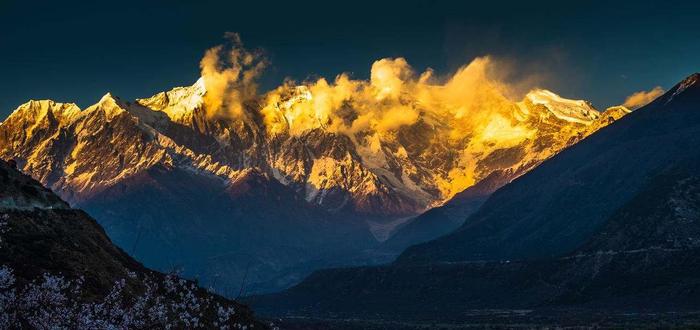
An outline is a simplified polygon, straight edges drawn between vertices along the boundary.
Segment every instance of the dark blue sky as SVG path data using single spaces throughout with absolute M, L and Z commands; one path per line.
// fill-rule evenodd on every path
M 268 1 L 228 2 L 205 1 L 107 1 L 53 2 L 0 0 L 0 111 L 3 118 L 18 105 L 29 99 L 51 99 L 76 102 L 83 107 L 95 102 L 107 91 L 128 99 L 147 96 L 172 87 L 191 84 L 199 75 L 198 63 L 206 49 L 220 43 L 226 31 L 239 32 L 246 46 L 265 50 L 272 64 L 264 76 L 263 87 L 272 87 L 287 77 L 301 80 L 318 75 L 331 78 L 341 72 L 351 72 L 355 78 L 368 78 L 371 63 L 378 58 L 403 56 L 419 71 L 431 66 L 442 74 L 448 74 L 477 56 L 488 54 L 514 61 L 516 71 L 522 75 L 541 72 L 547 77 L 541 84 L 565 96 L 589 99 L 599 108 L 621 103 L 627 95 L 659 85 L 667 89 L 690 73 L 700 70 L 700 1 L 655 2 L 625 1 L 588 2 L 572 5 L 567 2 L 487 1 L 481 4 L 457 4 L 453 1 L 350 1 L 340 2 L 286 1 L 278 3 Z

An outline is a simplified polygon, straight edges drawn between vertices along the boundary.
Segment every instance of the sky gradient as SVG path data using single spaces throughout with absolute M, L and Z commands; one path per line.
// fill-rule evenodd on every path
M 301 80 L 323 76 L 331 79 L 341 72 L 350 72 L 353 78 L 367 79 L 372 62 L 383 57 L 404 57 L 419 73 L 429 66 L 442 75 L 450 74 L 477 56 L 489 55 L 509 63 L 514 78 L 538 75 L 538 86 L 553 90 L 565 97 L 587 99 L 600 109 L 623 102 L 629 94 L 658 86 L 667 89 L 684 77 L 700 70 L 700 2 L 622 1 L 612 4 L 596 1 L 574 5 L 563 2 L 528 2 L 524 4 L 492 1 L 482 4 L 454 4 L 450 1 L 350 2 L 340 5 L 329 2 L 250 2 L 246 3 L 205 1 L 91 2 L 0 1 L 0 115 L 3 119 L 18 105 L 30 99 L 49 99 L 76 103 L 82 107 L 95 103 L 106 91 L 127 99 L 148 96 L 176 86 L 189 85 L 199 77 L 199 62 L 206 49 L 221 43 L 225 32 L 238 32 L 247 48 L 263 48 L 271 64 L 262 78 L 262 90 L 277 86 L 286 77 Z

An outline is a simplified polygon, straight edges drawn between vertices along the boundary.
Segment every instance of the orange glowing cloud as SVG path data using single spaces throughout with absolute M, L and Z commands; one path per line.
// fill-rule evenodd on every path
M 494 64 L 488 56 L 474 60 L 460 69 L 453 75 L 440 82 L 429 69 L 418 76 L 404 58 L 388 58 L 375 61 L 371 68 L 369 81 L 352 79 L 346 74 L 341 74 L 331 83 L 324 78 L 297 85 L 289 82 L 265 95 L 266 101 L 262 111 L 268 128 L 271 132 L 296 134 L 314 128 L 323 127 L 328 130 L 350 134 L 366 131 L 390 132 L 422 120 L 432 125 L 450 126 L 455 139 L 471 132 L 478 122 L 482 122 L 485 128 L 489 116 L 500 111 L 510 112 L 512 103 L 505 95 L 509 89 L 507 85 L 490 77 L 489 72 Z
M 201 74 L 207 92 L 204 97 L 205 108 L 209 117 L 236 118 L 244 114 L 243 105 L 245 101 L 256 97 L 257 91 L 257 85 L 256 80 L 260 75 L 267 64 L 267 62 L 260 52 L 249 51 L 245 49 L 238 34 L 227 32 L 226 37 L 229 42 L 228 47 L 220 46 L 214 47 L 206 51 L 204 56 L 200 62 Z
M 658 86 L 648 91 L 642 91 L 636 92 L 627 97 L 623 105 L 624 106 L 631 109 L 635 109 L 643 106 L 649 103 L 664 93 L 664 89 Z
M 449 160 L 434 178 L 435 187 L 445 199 L 472 185 L 484 175 L 478 167 L 478 161 L 494 152 L 520 145 L 530 145 L 538 135 L 535 123 L 546 120 L 547 113 L 533 113 L 521 102 L 522 92 L 535 88 L 536 78 L 526 77 L 506 82 L 511 66 L 486 56 L 473 59 L 450 75 L 438 76 L 429 68 L 422 71 L 415 70 L 404 57 L 378 59 L 371 65 L 369 79 L 354 79 L 344 72 L 331 80 L 324 78 L 300 82 L 290 80 L 264 94 L 255 95 L 257 88 L 256 80 L 267 62 L 257 53 L 246 51 L 235 34 L 233 49 L 225 53 L 223 46 L 208 50 L 201 62 L 202 74 L 206 85 L 205 106 L 211 115 L 237 120 L 241 116 L 260 119 L 267 134 L 299 136 L 312 129 L 321 129 L 326 132 L 346 135 L 355 145 L 359 155 L 371 169 L 384 169 L 394 157 L 405 158 L 429 155 L 431 151 L 422 149 L 421 144 L 402 145 L 401 134 L 414 134 L 412 129 L 420 125 L 418 131 L 427 132 L 423 138 L 432 140 L 428 145 L 451 150 Z M 570 136 L 584 129 L 585 124 L 573 121 L 562 124 L 562 141 L 568 141 Z M 553 151 L 534 148 L 532 153 L 522 157 L 545 157 Z M 417 175 L 417 168 L 402 174 L 402 180 L 409 182 L 412 175 Z M 245 102 L 253 99 L 257 102 Z

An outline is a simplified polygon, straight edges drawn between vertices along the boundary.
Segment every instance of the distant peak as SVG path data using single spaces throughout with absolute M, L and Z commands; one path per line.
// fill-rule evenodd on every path
M 675 97 L 689 89 L 690 87 L 695 86 L 700 79 L 700 73 L 694 73 L 686 78 L 676 85 L 671 96 L 667 99 L 665 103 L 671 102 Z
M 556 99 L 562 99 L 560 96 L 551 91 L 544 89 L 537 89 L 530 91 L 528 94 L 529 97 L 533 97 L 537 98 L 538 97 L 542 97 Z
M 94 105 L 87 108 L 85 112 L 89 113 L 100 110 L 110 119 L 121 113 L 126 111 L 127 106 L 121 102 L 120 98 L 116 97 L 112 93 L 108 92 L 101 98 L 99 102 Z
M 59 111 L 68 111 L 74 108 L 79 110 L 78 106 L 73 103 L 63 103 L 48 99 L 42 100 L 31 100 L 19 106 L 19 108 L 34 107 L 51 107 L 55 108 Z
M 691 86 L 696 84 L 700 79 L 700 73 L 694 73 L 683 80 L 680 84 L 679 89 L 685 90 L 686 89 Z
M 612 106 L 606 109 L 605 112 L 616 111 L 621 111 L 625 113 L 630 113 L 634 110 L 628 108 L 628 107 L 622 105 L 618 105 L 616 106 Z
M 31 100 L 21 105 L 12 113 L 10 117 L 14 116 L 31 117 L 35 119 L 45 117 L 50 112 L 57 118 L 61 120 L 64 118 L 70 119 L 78 115 L 82 111 L 75 103 L 61 103 L 51 100 L 46 99 L 44 100 Z
M 600 113 L 588 102 L 584 100 L 574 100 L 564 98 L 548 90 L 542 89 L 537 89 L 528 93 L 524 98 L 535 105 L 541 105 L 548 109 L 553 115 L 562 120 L 584 124 L 589 124 L 600 116 Z
M 583 100 L 576 100 L 568 99 L 564 98 L 557 94 L 551 91 L 544 89 L 535 89 L 527 94 L 526 97 L 536 104 L 548 104 L 552 102 L 556 102 L 573 105 L 590 107 L 590 105 L 587 101 Z
M 196 94 L 203 95 L 206 93 L 206 87 L 205 82 L 203 77 L 200 77 L 192 86 Z
M 199 78 L 193 85 L 186 87 L 176 87 L 169 91 L 161 92 L 148 98 L 138 99 L 135 102 L 154 111 L 161 111 L 167 115 L 171 120 L 178 122 L 187 122 L 192 116 L 195 109 L 201 107 L 206 90 L 204 78 Z
M 111 92 L 108 92 L 100 99 L 99 103 L 101 103 L 109 101 L 119 101 L 119 98 L 114 96 Z

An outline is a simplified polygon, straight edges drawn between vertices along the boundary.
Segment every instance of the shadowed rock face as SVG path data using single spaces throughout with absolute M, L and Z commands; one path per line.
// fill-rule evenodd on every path
M 145 289 L 144 284 L 138 280 L 148 278 L 162 285 L 165 275 L 148 269 L 133 259 L 112 243 L 100 225 L 83 211 L 71 208 L 59 198 L 32 178 L 17 171 L 5 162 L 0 160 L 0 265 L 10 268 L 16 280 L 14 288 L 20 288 L 31 282 L 40 280 L 45 275 L 61 276 L 71 281 L 82 279 L 82 285 L 79 300 L 88 302 L 101 301 L 115 287 L 115 282 L 126 280 L 126 300 L 143 293 Z M 248 308 L 235 302 L 226 300 L 198 288 L 193 293 L 199 297 L 213 299 L 221 305 L 235 308 L 236 312 L 235 322 L 265 326 L 254 319 Z M 217 311 L 208 310 L 203 312 L 209 317 Z
M 499 310 L 533 310 L 560 316 L 562 311 L 580 311 L 584 318 L 643 311 L 654 313 L 670 312 L 679 313 L 696 311 L 700 308 L 698 271 L 700 266 L 700 156 L 698 135 L 700 128 L 700 91 L 694 74 L 651 104 L 556 156 L 498 191 L 453 234 L 408 249 L 394 264 L 378 267 L 332 269 L 315 273 L 300 284 L 277 295 L 253 297 L 249 300 L 266 314 L 321 317 L 359 317 L 373 315 L 379 318 L 473 321 L 480 318 L 464 311 L 477 310 L 489 320 L 524 320 L 497 314 Z
M 184 276 L 197 278 L 204 283 L 215 286 L 220 292 L 236 296 L 243 286 L 246 292 L 257 292 L 262 289 L 283 287 L 300 280 L 309 273 L 313 266 L 334 265 L 333 260 L 344 260 L 344 254 L 370 244 L 368 233 L 351 225 L 350 220 L 330 216 L 322 210 L 312 207 L 303 199 L 290 192 L 289 188 L 257 172 L 248 173 L 233 184 L 227 185 L 215 177 L 205 177 L 176 169 L 156 167 L 101 192 L 84 205 L 97 218 L 103 219 L 101 223 L 114 241 L 147 265 L 164 270 L 182 269 Z M 356 241 L 346 240 L 347 236 L 358 237 Z

